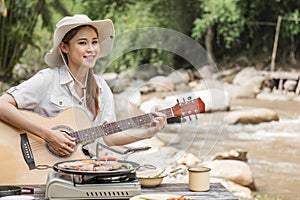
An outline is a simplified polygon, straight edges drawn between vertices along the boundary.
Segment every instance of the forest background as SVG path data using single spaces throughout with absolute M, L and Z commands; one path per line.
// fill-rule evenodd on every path
M 257 66 L 261 69 L 270 70 L 270 66 L 278 17 L 281 16 L 280 31 L 276 56 L 276 69 L 286 69 L 299 66 L 300 60 L 300 1 L 296 0 L 183 0 L 142 0 L 138 1 L 130 0 L 120 0 L 116 1 L 110 0 L 74 0 L 70 1 L 58 0 L 2 0 L 0 10 L 0 80 L 9 85 L 18 83 L 30 77 L 37 71 L 47 66 L 43 60 L 44 54 L 51 49 L 53 33 L 56 22 L 64 16 L 79 13 L 84 13 L 94 20 L 110 18 L 114 22 L 116 34 L 143 27 L 160 27 L 180 32 L 194 39 L 206 49 L 209 56 L 219 69 L 235 66 Z M 190 64 L 178 56 L 158 49 L 141 49 L 125 54 L 110 65 L 107 71 L 120 72 L 147 63 L 156 63 L 170 66 L 175 69 L 184 68 L 191 68 Z M 1 90 L 5 89 L 6 88 L 2 83 Z

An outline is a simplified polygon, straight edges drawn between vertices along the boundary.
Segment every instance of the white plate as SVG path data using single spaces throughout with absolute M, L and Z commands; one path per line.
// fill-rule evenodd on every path
M 181 196 L 169 194 L 143 194 L 145 195 L 141 195 L 135 196 L 130 198 L 130 200 L 143 200 L 144 197 L 145 199 L 148 198 L 152 200 L 167 200 L 168 198 L 172 198 L 181 197 Z
M 0 200 L 32 200 L 36 199 L 32 196 L 24 195 L 10 195 L 12 196 L 8 196 L 0 197 Z

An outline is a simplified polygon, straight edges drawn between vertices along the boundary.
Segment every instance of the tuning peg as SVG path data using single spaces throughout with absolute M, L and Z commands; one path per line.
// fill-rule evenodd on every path
M 197 114 L 195 112 L 195 117 L 197 121 L 198 119 Z
M 192 97 L 190 95 L 187 99 L 190 101 L 191 99 L 192 101 Z
M 187 116 L 186 115 L 186 112 L 182 112 L 181 115 L 183 117 Z
M 186 120 L 183 116 L 181 119 L 182 124 L 184 122 L 186 122 Z
M 191 122 L 192 120 L 192 119 L 190 115 L 193 113 L 190 111 L 188 111 L 188 116 Z
M 176 99 L 177 103 L 179 106 L 180 108 L 181 106 L 181 104 L 178 99 Z

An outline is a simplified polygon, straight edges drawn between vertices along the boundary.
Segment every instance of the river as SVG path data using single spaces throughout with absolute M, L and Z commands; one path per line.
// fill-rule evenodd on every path
M 274 102 L 251 99 L 243 99 L 241 100 L 235 100 L 231 103 L 233 108 L 238 107 L 240 109 L 252 107 L 260 107 L 269 108 L 275 111 L 280 117 L 279 121 L 268 122 L 255 125 L 251 124 L 223 125 L 221 133 L 218 138 L 216 143 L 211 150 L 208 155 L 214 155 L 218 153 L 228 151 L 232 149 L 242 149 L 247 151 L 248 162 L 252 170 L 256 187 L 259 194 L 279 197 L 283 199 L 292 199 L 290 200 L 300 199 L 300 131 L 300 102 Z M 202 141 L 200 135 L 191 149 L 192 153 L 197 154 L 202 145 L 197 145 L 197 141 Z
M 257 193 L 262 195 L 266 195 L 272 199 L 300 200 L 300 109 L 300 102 L 290 101 L 266 101 L 254 99 L 233 99 L 230 103 L 231 110 L 240 110 L 252 108 L 268 108 L 276 112 L 279 117 L 279 121 L 266 122 L 258 124 L 242 124 L 230 125 L 223 122 L 224 116 L 227 114 L 222 112 L 200 114 L 197 121 L 193 115 L 192 120 L 185 123 L 169 125 L 164 130 L 171 133 L 177 133 L 180 142 L 176 143 L 176 138 L 173 146 L 177 148 L 193 154 L 202 159 L 208 159 L 223 152 L 227 152 L 233 149 L 241 149 L 247 151 L 247 156 L 249 165 L 252 171 Z M 152 162 L 158 162 L 159 158 L 157 158 Z M 172 143 L 172 140 L 166 142 Z

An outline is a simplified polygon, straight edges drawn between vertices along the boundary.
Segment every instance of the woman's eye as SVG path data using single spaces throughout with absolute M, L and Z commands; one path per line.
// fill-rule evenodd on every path
M 94 41 L 91 43 L 95 44 L 98 44 L 98 41 Z
M 79 42 L 80 45 L 86 45 L 86 42 L 82 41 L 83 42 Z

